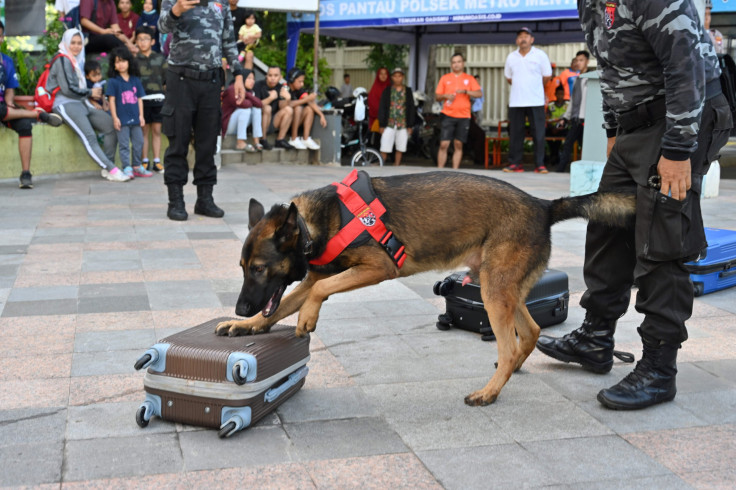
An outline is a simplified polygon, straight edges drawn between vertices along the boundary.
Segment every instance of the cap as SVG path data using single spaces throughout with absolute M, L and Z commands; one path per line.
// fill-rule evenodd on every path
M 404 72 L 403 69 L 400 67 L 396 67 L 392 70 L 391 75 L 392 75 L 396 73 L 401 73 L 403 76 Z
M 528 33 L 531 37 L 533 35 L 532 31 L 530 28 L 526 27 L 522 27 L 517 30 L 517 37 L 520 33 L 524 32 Z
M 705 8 L 708 9 L 712 9 L 712 1 L 710 0 L 706 0 L 705 3 Z

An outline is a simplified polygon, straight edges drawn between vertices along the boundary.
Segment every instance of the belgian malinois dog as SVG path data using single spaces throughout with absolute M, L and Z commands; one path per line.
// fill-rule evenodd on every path
M 518 370 L 534 349 L 541 329 L 528 313 L 525 299 L 546 268 L 551 250 L 550 227 L 556 222 L 578 217 L 614 226 L 624 226 L 634 214 L 635 196 L 615 193 L 600 193 L 549 200 L 536 198 L 505 182 L 488 177 L 456 172 L 432 172 L 370 179 L 374 190 L 387 212 L 383 217 L 385 225 L 405 245 L 406 259 L 401 268 L 376 240 L 345 250 L 328 265 L 311 265 L 310 259 L 322 255 L 328 240 L 341 229 L 340 206 L 335 184 L 305 192 L 293 198 L 289 205 L 274 205 L 266 215 L 260 203 L 251 198 L 249 209 L 249 233 L 244 243 L 240 262 L 244 275 L 244 283 L 236 305 L 236 314 L 250 319 L 222 322 L 216 326 L 216 334 L 234 336 L 265 332 L 282 318 L 299 311 L 296 335 L 303 336 L 315 330 L 321 306 L 331 295 L 426 271 L 455 269 L 464 265 L 470 268 L 469 276 L 479 282 L 482 298 L 497 340 L 498 352 L 497 370 L 487 385 L 464 398 L 467 405 L 486 405 L 494 402 L 513 371 Z M 281 299 L 286 287 L 294 281 L 301 281 L 288 296 Z

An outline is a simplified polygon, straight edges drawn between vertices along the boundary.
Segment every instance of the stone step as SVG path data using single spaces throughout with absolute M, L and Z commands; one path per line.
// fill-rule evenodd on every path
M 237 139 L 232 134 L 222 139 L 222 148 L 220 153 L 222 164 L 248 164 L 252 165 L 273 163 L 284 164 L 307 165 L 320 163 L 320 150 L 287 150 L 279 148 L 253 153 L 235 149 Z M 268 141 L 273 145 L 273 136 L 271 136 Z

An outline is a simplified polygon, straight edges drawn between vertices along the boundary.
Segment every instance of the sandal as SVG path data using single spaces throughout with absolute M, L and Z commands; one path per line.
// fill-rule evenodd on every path
M 245 145 L 244 151 L 249 153 L 253 153 L 257 152 L 257 151 L 252 144 L 249 143 Z
M 260 152 L 261 151 L 263 151 L 264 147 L 261 143 L 257 143 L 256 145 L 255 143 L 255 149 Z

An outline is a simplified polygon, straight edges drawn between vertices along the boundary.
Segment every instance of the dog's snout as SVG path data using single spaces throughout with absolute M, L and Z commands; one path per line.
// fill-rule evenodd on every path
M 248 317 L 252 316 L 255 312 L 255 308 L 250 304 L 238 304 L 235 311 L 238 316 L 247 317 Z

